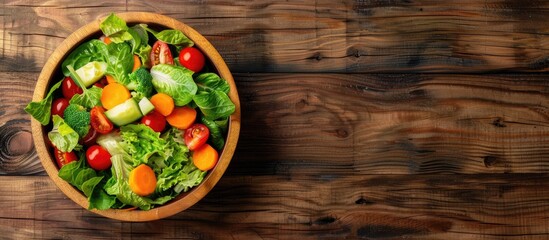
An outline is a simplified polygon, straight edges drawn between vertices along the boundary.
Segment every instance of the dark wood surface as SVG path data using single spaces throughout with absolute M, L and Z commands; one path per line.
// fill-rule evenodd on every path
M 357 239 L 549 239 L 549 44 L 549 1 L 482 0 L 444 1 L 228 1 L 63 1 L 5 0 L 0 9 L 0 163 L 0 238 L 15 239 L 43 238 L 68 239 L 96 238 L 115 239 Z M 32 144 L 29 119 L 23 109 L 30 99 L 41 67 L 60 42 L 73 31 L 90 21 L 112 12 L 143 11 L 162 13 L 181 20 L 205 35 L 218 50 L 234 73 L 242 105 L 242 131 L 233 161 L 216 187 L 198 204 L 172 218 L 146 223 L 131 223 L 109 220 L 89 212 L 66 198 L 44 174 Z

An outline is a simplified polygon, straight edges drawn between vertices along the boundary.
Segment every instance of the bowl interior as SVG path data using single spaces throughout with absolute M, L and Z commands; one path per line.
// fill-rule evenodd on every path
M 195 46 L 203 52 L 210 64 L 220 76 L 228 82 L 230 86 L 229 96 L 235 105 L 236 109 L 229 119 L 229 128 L 225 145 L 220 155 L 219 160 L 215 167 L 209 171 L 202 183 L 165 204 L 147 211 L 137 210 L 112 209 L 106 210 L 91 210 L 91 211 L 109 218 L 128 221 L 147 221 L 161 219 L 180 212 L 193 205 L 207 194 L 219 180 L 227 168 L 235 150 L 240 130 L 240 104 L 234 80 L 226 64 L 217 51 L 203 36 L 190 27 L 173 18 L 153 13 L 133 12 L 116 14 L 130 25 L 144 23 L 157 30 L 168 29 L 175 29 L 180 30 L 189 38 L 195 42 Z M 63 78 L 60 69 L 61 64 L 68 54 L 82 43 L 91 39 L 98 38 L 102 35 L 99 25 L 103 17 L 82 27 L 68 37 L 61 44 L 52 54 L 44 66 L 38 79 L 32 101 L 38 101 L 44 98 L 51 84 Z M 51 150 L 46 144 L 47 133 L 52 126 L 43 126 L 33 118 L 31 124 L 35 147 L 42 164 L 47 173 L 57 186 L 71 199 L 84 208 L 88 208 L 88 200 L 82 193 L 67 182 L 58 177 L 58 169 Z

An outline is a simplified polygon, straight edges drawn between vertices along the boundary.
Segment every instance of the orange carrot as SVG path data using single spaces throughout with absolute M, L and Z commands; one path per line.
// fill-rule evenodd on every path
M 141 67 L 141 63 L 140 59 L 137 55 L 133 55 L 134 63 L 132 70 L 132 72 L 136 71 L 137 69 Z
M 151 194 L 155 191 L 157 180 L 154 172 L 149 166 L 145 164 L 141 164 L 135 168 L 130 172 L 129 181 L 129 185 L 131 190 L 136 194 L 140 196 L 146 196 Z
M 218 154 L 216 150 L 208 144 L 205 144 L 193 151 L 192 155 L 193 163 L 197 168 L 203 171 L 206 171 L 212 169 L 216 164 L 218 160 Z
M 109 44 L 113 41 L 108 37 L 105 36 L 103 40 L 104 43 L 108 45 Z
M 105 75 L 106 78 L 108 83 L 114 83 L 117 81 L 114 79 L 115 78 L 109 75 Z
M 102 89 L 101 102 L 103 107 L 108 110 L 116 106 L 117 105 L 122 103 L 131 97 L 131 95 L 128 89 L 124 86 L 118 83 L 110 83 Z
M 175 107 L 171 114 L 166 117 L 166 119 L 170 125 L 179 129 L 186 129 L 190 127 L 194 122 L 196 118 L 197 114 L 196 110 L 187 106 L 183 106 L 185 107 Z
M 164 93 L 157 93 L 151 97 L 150 101 L 158 112 L 164 116 L 167 116 L 171 114 L 174 109 L 174 100 L 168 95 Z

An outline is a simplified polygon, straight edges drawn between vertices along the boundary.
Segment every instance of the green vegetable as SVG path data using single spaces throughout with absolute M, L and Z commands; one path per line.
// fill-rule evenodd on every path
M 131 155 L 133 162 L 133 167 L 137 166 L 142 163 L 149 164 L 149 158 L 157 153 L 160 156 L 165 157 L 168 150 L 165 147 L 167 142 L 163 139 L 159 137 L 160 133 L 156 132 L 149 127 L 145 125 L 141 124 L 131 124 L 120 127 L 120 134 L 122 138 L 124 143 L 124 147 L 125 151 Z
M 140 109 L 143 116 L 148 114 L 149 113 L 154 110 L 154 105 L 145 97 L 141 99 L 138 104 Z
M 201 116 L 201 122 L 208 127 L 211 137 L 208 139 L 214 148 L 221 151 L 225 143 L 224 136 L 223 136 L 221 128 L 217 125 L 217 123 L 204 117 L 205 116 Z
M 100 134 L 96 141 L 98 145 L 99 145 L 106 149 L 111 155 L 111 156 L 121 154 L 127 154 L 123 147 L 120 143 L 122 142 L 122 138 L 118 132 L 114 131 L 113 132 L 106 134 Z
M 235 106 L 227 95 L 229 93 L 230 87 L 227 82 L 214 73 L 204 73 L 199 75 L 195 78 L 198 88 L 198 93 L 193 98 L 194 102 L 199 108 L 203 114 L 207 119 L 214 120 L 230 116 L 235 110 Z
M 67 67 L 69 65 L 76 69 L 78 69 L 92 61 L 106 62 L 107 54 L 108 56 L 107 45 L 103 42 L 97 39 L 93 39 L 80 45 L 80 46 L 73 51 L 71 53 L 63 62 L 61 67 L 64 75 L 69 77 L 70 73 Z
M 85 87 L 89 87 L 103 77 L 106 71 L 107 65 L 105 62 L 101 62 L 93 61 L 83 66 L 75 71 L 78 75 L 83 83 Z
M 131 98 L 120 104 L 105 112 L 106 117 L 117 126 L 122 126 L 128 124 L 137 120 L 142 117 L 141 111 L 139 107 L 137 102 L 132 98 Z
M 183 106 L 191 102 L 198 89 L 198 88 L 192 77 L 192 71 L 189 70 L 183 67 L 165 64 L 159 64 L 152 67 L 151 72 L 152 78 L 152 83 L 157 92 L 165 93 L 173 98 L 176 106 Z
M 127 79 L 130 81 L 124 82 L 119 82 L 126 86 L 130 90 L 134 90 L 133 97 L 138 99 L 151 97 L 153 92 L 152 77 L 148 70 L 142 67 L 131 73 Z
M 78 143 L 79 137 L 78 133 L 65 122 L 62 118 L 57 115 L 53 115 L 53 129 L 48 133 L 48 137 L 54 146 L 62 152 L 70 152 L 74 149 L 80 147 Z
M 145 24 L 140 24 L 140 26 L 152 34 L 159 40 L 169 44 L 175 45 L 181 47 L 186 47 L 193 46 L 194 42 L 185 36 L 182 32 L 178 30 L 170 29 L 164 30 L 160 32 L 156 32 L 155 30 L 151 29 Z
M 132 35 L 128 32 L 128 28 L 125 21 L 114 14 L 110 14 L 100 25 L 100 28 L 104 34 L 110 38 L 113 43 L 119 43 L 130 40 L 132 39 Z
M 38 102 L 31 102 L 25 107 L 25 111 L 28 113 L 43 125 L 47 125 L 50 121 L 51 113 L 51 107 L 53 99 L 53 92 L 57 90 L 62 84 L 63 79 L 52 86 L 49 91 L 45 98 Z
M 139 25 L 135 25 L 128 30 L 132 36 L 133 38 L 130 42 L 132 46 L 132 52 L 140 57 L 142 63 L 146 66 L 149 61 L 150 55 L 152 48 L 149 44 L 148 46 L 149 37 L 147 32 L 143 27 Z
M 129 73 L 131 73 L 134 63 L 134 59 L 129 45 L 125 43 L 112 43 L 106 46 L 108 51 L 107 60 L 108 67 L 107 68 L 107 73 L 115 78 L 116 81 L 121 83 L 128 82 L 127 78 Z
M 88 209 L 96 209 L 103 210 L 111 208 L 116 203 L 116 197 L 108 195 L 102 188 L 105 183 L 104 179 L 106 175 L 104 172 L 97 173 L 85 164 L 84 155 L 82 154 L 80 160 L 72 162 L 62 167 L 58 174 L 59 177 L 68 182 L 82 191 L 87 196 L 89 204 Z
M 231 115 L 235 110 L 235 106 L 227 95 L 223 91 L 215 90 L 210 92 L 201 92 L 194 96 L 193 99 L 205 117 L 209 119 L 214 120 L 227 117 Z
M 77 104 L 71 103 L 64 111 L 65 122 L 81 137 L 86 136 L 89 130 L 90 126 L 90 113 L 82 106 Z
M 86 88 L 84 84 L 79 76 L 70 64 L 67 68 L 71 74 L 73 80 L 80 86 L 83 91 L 83 94 L 76 94 L 70 99 L 69 103 L 81 105 L 89 109 L 93 108 L 94 106 L 101 105 L 101 101 L 100 101 L 102 89 L 95 86 L 92 86 L 90 89 Z
M 111 170 L 112 172 L 112 176 L 109 180 L 105 186 L 106 192 L 111 195 L 115 195 L 122 203 L 138 207 L 143 210 L 148 210 L 152 208 L 150 201 L 143 197 L 141 197 L 132 192 L 130 188 L 128 183 L 129 175 L 133 167 L 131 164 L 132 162 L 130 156 L 126 154 L 119 154 L 111 157 L 112 166 Z

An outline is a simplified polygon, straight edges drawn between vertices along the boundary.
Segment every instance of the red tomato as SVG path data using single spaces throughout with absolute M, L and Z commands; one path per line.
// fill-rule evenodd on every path
M 69 102 L 67 99 L 63 98 L 59 98 L 55 100 L 54 100 L 52 104 L 51 113 L 52 117 L 54 115 L 58 115 L 63 118 L 64 116 L 64 110 L 69 106 Z
M 92 168 L 99 171 L 104 170 L 110 168 L 112 164 L 111 160 L 111 156 L 109 152 L 99 145 L 92 145 L 86 152 L 86 156 L 87 162 L 90 166 Z
M 199 72 L 204 67 L 205 63 L 205 58 L 202 52 L 196 48 L 192 47 L 188 47 L 181 50 L 179 56 L 179 61 L 181 65 L 185 67 L 194 72 Z
M 83 92 L 82 88 L 81 88 L 69 77 L 65 77 L 65 78 L 62 83 L 62 93 L 65 98 L 70 100 L 75 94 L 82 94 Z
M 192 151 L 199 148 L 200 147 L 205 144 L 208 139 L 210 133 L 208 128 L 204 124 L 196 123 L 195 123 L 185 131 L 184 138 L 186 146 L 187 144 L 188 149 Z
M 58 149 L 54 147 L 54 153 L 57 164 L 59 167 L 60 168 L 69 163 L 77 160 L 78 159 L 75 153 L 71 151 L 72 152 L 62 152 Z
M 172 55 L 168 45 L 165 43 L 161 41 L 157 41 L 153 46 L 150 56 L 150 59 L 152 66 L 159 64 L 169 64 L 173 65 L 174 64 Z
M 154 110 L 148 114 L 144 116 L 141 120 L 141 123 L 147 126 L 148 126 L 152 129 L 157 132 L 162 132 L 164 129 L 166 125 L 166 121 L 165 117 L 158 112 Z
M 108 133 L 113 130 L 113 125 L 111 121 L 105 116 L 104 111 L 102 107 L 96 106 L 97 107 L 93 107 L 90 113 L 90 118 L 92 128 L 93 128 L 98 132 L 104 134 Z
M 96 140 L 99 134 L 98 133 L 93 127 L 90 127 L 88 132 L 86 136 L 84 136 L 81 140 L 81 144 L 83 144 L 86 146 L 90 146 L 96 144 Z

